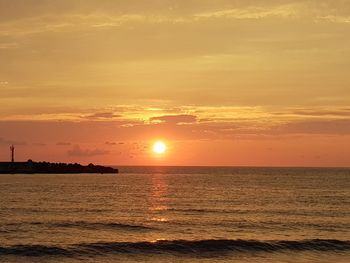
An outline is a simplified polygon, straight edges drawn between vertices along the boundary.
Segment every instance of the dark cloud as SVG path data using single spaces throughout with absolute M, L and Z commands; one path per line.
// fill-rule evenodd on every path
M 195 123 L 197 119 L 197 116 L 191 115 L 167 115 L 163 116 L 155 117 L 150 118 L 150 121 L 153 122 L 162 122 L 174 124 L 184 124 Z
M 105 144 L 111 146 L 117 145 L 117 143 L 116 142 L 112 142 L 106 141 Z
M 67 152 L 69 156 L 87 157 L 102 155 L 106 155 L 110 152 L 102 149 L 96 149 L 98 148 L 92 149 L 82 149 L 79 145 L 75 145 L 74 147 Z
M 69 146 L 72 144 L 68 142 L 57 142 L 56 145 L 59 146 Z

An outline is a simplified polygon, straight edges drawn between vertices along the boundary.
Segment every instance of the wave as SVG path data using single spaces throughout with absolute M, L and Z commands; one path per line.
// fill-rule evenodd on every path
M 277 241 L 237 240 L 228 240 L 224 239 L 220 240 L 212 239 L 214 240 L 161 240 L 153 242 L 117 242 L 83 243 L 72 245 L 65 247 L 37 245 L 18 245 L 7 247 L 0 247 L 0 256 L 8 255 L 25 256 L 64 256 L 69 257 L 97 255 L 104 255 L 118 253 L 129 253 L 133 254 L 138 253 L 169 253 L 192 254 L 214 254 L 220 252 L 236 252 L 240 253 L 251 252 L 263 252 L 272 253 L 282 251 L 350 251 L 350 241 L 315 239 L 310 240 L 292 241 L 287 240 Z
M 93 229 L 91 230 L 100 229 L 110 229 L 133 230 L 137 231 L 142 230 L 152 230 L 156 228 L 154 228 L 142 225 L 138 225 L 126 224 L 110 222 L 95 222 L 79 221 L 76 221 L 72 222 L 49 222 L 51 223 L 45 222 L 27 222 L 13 223 L 9 223 L 2 226 L 15 226 L 32 225 L 45 226 L 51 228 L 51 227 L 60 228 L 76 228 Z
M 139 225 L 135 225 L 118 223 L 108 222 L 109 223 L 93 222 L 78 221 L 76 222 L 71 222 L 53 223 L 49 224 L 54 227 L 64 227 L 69 228 L 73 227 L 80 228 L 99 229 L 103 228 L 112 229 L 135 230 L 152 230 L 153 228 L 147 226 Z
M 210 209 L 205 209 L 187 208 L 170 208 L 166 210 L 169 211 L 177 212 L 194 213 L 223 213 L 227 214 L 233 213 L 237 213 L 237 211 L 232 210 Z
M 212 208 L 169 208 L 165 210 L 172 212 L 189 213 L 204 213 L 227 214 L 236 214 L 234 215 L 240 214 L 244 215 L 249 214 L 276 215 L 285 215 L 290 216 L 288 215 L 299 216 L 311 216 L 313 217 L 318 216 L 322 217 L 329 216 L 329 213 L 324 211 L 310 210 L 306 211 L 296 210 L 292 210 L 264 209 L 233 209 L 229 210 L 225 208 L 226 209 Z M 346 211 L 336 211 L 336 215 L 340 217 L 348 216 L 350 214 Z

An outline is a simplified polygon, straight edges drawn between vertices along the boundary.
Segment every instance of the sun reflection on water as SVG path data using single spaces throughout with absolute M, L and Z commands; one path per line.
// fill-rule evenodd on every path
M 163 175 L 159 174 L 155 174 L 157 175 L 152 175 L 151 182 L 152 183 L 151 190 L 149 198 L 149 208 L 148 208 L 151 213 L 151 217 L 150 220 L 154 222 L 168 222 L 169 218 L 165 216 L 164 215 L 163 211 L 165 211 L 169 209 L 168 204 L 168 200 L 167 196 L 168 190 L 168 185 Z

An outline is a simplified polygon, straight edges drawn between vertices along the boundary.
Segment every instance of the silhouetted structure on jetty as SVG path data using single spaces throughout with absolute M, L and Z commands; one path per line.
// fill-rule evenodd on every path
M 46 174 L 62 174 L 93 173 L 99 173 L 103 174 L 108 173 L 118 173 L 118 169 L 97 165 L 90 164 L 86 166 L 81 165 L 76 163 L 72 164 L 62 163 L 38 162 L 33 162 L 31 159 L 26 162 L 0 162 L 0 174 L 31 174 L 35 173 Z
M 118 169 L 97 165 L 91 164 L 85 166 L 75 163 L 74 164 L 42 162 L 36 162 L 29 160 L 26 162 L 15 162 L 15 149 L 14 145 L 10 145 L 11 157 L 11 162 L 0 162 L 0 174 L 31 174 L 35 173 L 48 174 L 60 174 L 95 173 L 99 173 L 103 174 L 108 173 L 118 173 Z

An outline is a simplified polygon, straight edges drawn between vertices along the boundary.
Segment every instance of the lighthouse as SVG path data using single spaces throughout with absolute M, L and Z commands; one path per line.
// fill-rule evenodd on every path
M 14 155 L 15 149 L 14 145 L 11 145 L 10 149 L 11 151 L 11 161 L 13 164 L 14 160 Z

